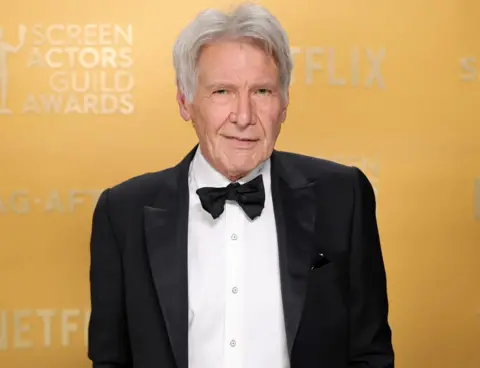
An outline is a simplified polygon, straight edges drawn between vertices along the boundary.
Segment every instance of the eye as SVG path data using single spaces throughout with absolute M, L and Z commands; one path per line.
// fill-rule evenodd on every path
M 271 90 L 264 88 L 260 88 L 262 89 L 258 89 L 257 92 L 258 93 L 262 95 L 266 95 L 271 93 Z
M 229 92 L 225 89 L 218 89 L 220 90 L 216 90 L 215 89 L 214 94 L 219 94 L 221 95 L 226 94 Z

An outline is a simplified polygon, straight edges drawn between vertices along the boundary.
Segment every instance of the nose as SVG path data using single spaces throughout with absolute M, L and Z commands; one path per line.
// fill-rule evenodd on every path
M 234 122 L 241 127 L 244 128 L 253 123 L 253 108 L 252 104 L 251 97 L 248 93 L 239 93 L 237 96 L 237 102 L 235 107 L 236 111 L 234 111 Z

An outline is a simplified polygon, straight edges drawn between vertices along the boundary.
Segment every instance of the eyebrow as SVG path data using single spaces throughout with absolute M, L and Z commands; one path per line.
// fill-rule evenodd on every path
M 223 82 L 215 82 L 206 86 L 207 89 L 209 90 L 213 90 L 227 88 L 235 88 L 235 85 L 231 83 Z
M 227 88 L 232 89 L 237 89 L 237 85 L 227 82 L 213 82 L 215 83 L 208 84 L 205 89 L 212 90 Z M 275 90 L 278 86 L 270 81 L 263 81 L 265 82 L 260 82 L 254 83 L 249 87 L 253 89 L 263 88 Z

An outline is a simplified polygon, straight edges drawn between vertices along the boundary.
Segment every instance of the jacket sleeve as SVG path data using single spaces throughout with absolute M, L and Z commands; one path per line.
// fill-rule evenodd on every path
M 124 288 L 121 253 L 108 212 L 108 205 L 109 188 L 100 195 L 93 214 L 90 244 L 90 281 L 91 315 L 88 328 L 88 357 L 93 363 L 93 368 L 132 368 L 130 352 L 124 297 Z
M 350 304 L 350 331 L 349 364 L 350 368 L 370 367 L 375 368 L 394 368 L 394 353 L 392 343 L 392 335 L 388 320 L 388 313 L 389 309 L 387 293 L 386 273 L 381 248 L 376 216 L 376 202 L 373 187 L 363 172 L 357 168 L 353 168 L 354 184 L 354 203 L 353 207 L 350 258 L 350 288 L 349 292 Z

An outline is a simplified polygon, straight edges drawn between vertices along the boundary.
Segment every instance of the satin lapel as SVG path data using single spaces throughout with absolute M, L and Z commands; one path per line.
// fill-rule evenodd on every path
M 309 182 L 293 165 L 288 162 L 281 152 L 273 151 L 271 162 L 272 192 L 278 240 L 282 295 L 288 350 L 290 356 L 301 318 L 307 289 L 308 273 L 315 253 L 314 240 L 314 231 L 317 200 L 314 189 L 314 182 Z
M 189 193 L 188 192 L 188 176 L 189 166 L 195 152 L 196 146 L 184 159 L 180 164 L 166 172 L 163 186 L 159 188 L 159 194 L 153 206 L 145 206 L 144 211 L 144 226 L 146 243 L 152 275 L 175 359 L 179 368 L 188 368 L 188 263 L 187 258 Z

